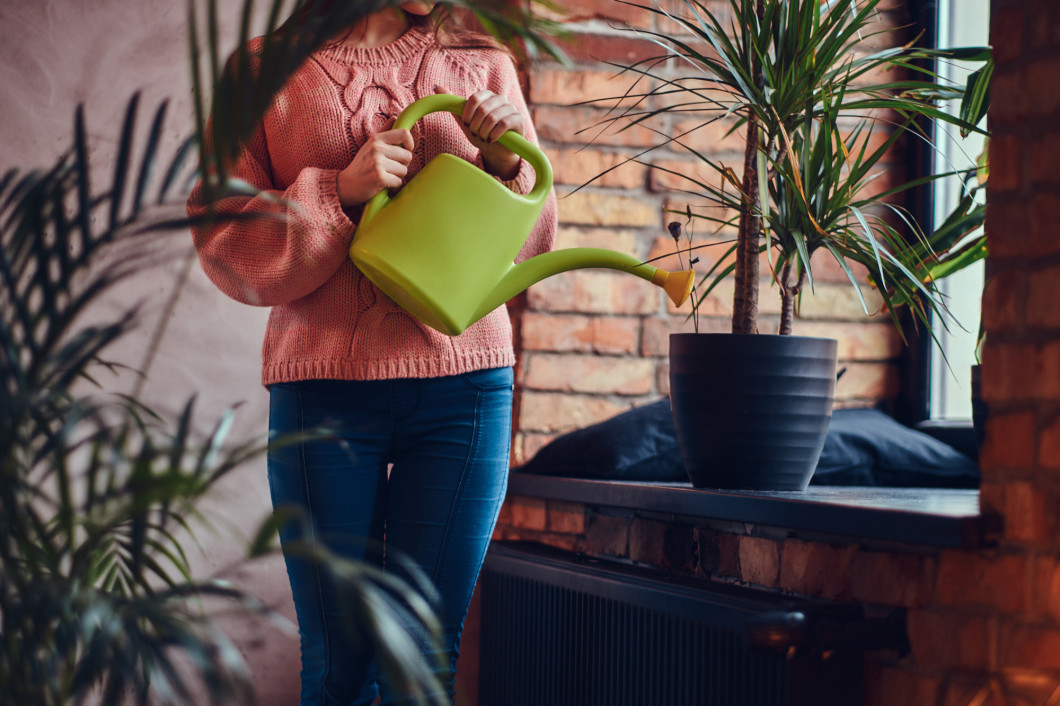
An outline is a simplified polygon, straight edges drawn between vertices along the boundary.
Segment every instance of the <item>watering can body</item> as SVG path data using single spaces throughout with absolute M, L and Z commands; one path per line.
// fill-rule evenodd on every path
M 456 335 L 530 285 L 552 274 L 582 267 L 607 267 L 624 270 L 664 286 L 667 273 L 623 254 L 601 249 L 571 249 L 545 253 L 517 265 L 513 262 L 536 223 L 552 185 L 552 169 L 542 151 L 516 132 L 507 132 L 499 141 L 531 164 L 536 174 L 536 184 L 527 196 L 514 193 L 490 175 L 457 156 L 442 153 L 427 164 L 391 199 L 384 189 L 367 203 L 349 252 L 354 264 L 381 290 L 420 321 L 448 335 Z M 420 99 L 405 109 L 395 122 L 394 129 L 406 129 L 425 114 L 442 109 L 460 115 L 465 99 L 440 93 Z M 690 272 L 669 283 L 671 288 L 691 290 Z

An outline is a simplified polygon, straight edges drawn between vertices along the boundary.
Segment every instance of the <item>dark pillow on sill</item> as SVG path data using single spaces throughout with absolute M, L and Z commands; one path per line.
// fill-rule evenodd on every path
M 657 402 L 635 408 L 592 426 L 575 430 L 557 438 L 538 451 L 535 456 L 518 470 L 522 472 L 556 476 L 623 481 L 657 481 L 688 482 L 677 441 L 668 397 Z
M 833 413 L 821 458 L 811 483 L 823 485 L 923 487 L 975 487 L 978 482 L 978 468 L 974 460 L 928 435 L 905 426 L 879 411 L 871 409 L 837 410 Z M 667 399 L 630 410 L 600 423 L 565 434 L 544 447 L 528 462 L 516 471 L 553 476 L 623 481 L 687 482 Z

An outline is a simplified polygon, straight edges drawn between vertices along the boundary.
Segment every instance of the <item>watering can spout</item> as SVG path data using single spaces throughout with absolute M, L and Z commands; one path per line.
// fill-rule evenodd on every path
M 671 272 L 652 266 L 624 253 L 598 248 L 570 248 L 544 253 L 512 266 L 489 295 L 475 314 L 475 320 L 503 304 L 532 285 L 550 276 L 575 269 L 594 268 L 605 268 L 628 273 L 648 281 L 663 289 L 675 306 L 680 306 L 688 299 L 694 280 L 694 270 Z

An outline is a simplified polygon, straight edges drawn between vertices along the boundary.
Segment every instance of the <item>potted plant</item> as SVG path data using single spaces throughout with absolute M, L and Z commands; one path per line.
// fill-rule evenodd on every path
M 640 30 L 666 49 L 666 57 L 679 68 L 675 73 L 658 57 L 623 68 L 652 81 L 632 105 L 610 120 L 638 124 L 671 112 L 697 115 L 703 125 L 733 116 L 746 136 L 742 175 L 687 145 L 683 135 L 667 135 L 659 146 L 689 151 L 717 180 L 690 179 L 689 194 L 734 216 L 717 216 L 690 205 L 684 212 L 684 226 L 699 221 L 738 228 L 737 240 L 704 278 L 700 299 L 730 274 L 735 280 L 731 334 L 673 334 L 670 341 L 671 395 L 674 418 L 688 474 L 696 487 L 804 490 L 818 461 L 831 412 L 835 381 L 836 341 L 791 336 L 795 308 L 804 289 L 813 287 L 812 259 L 819 252 L 835 260 L 848 277 L 867 312 L 868 307 L 852 265 L 864 266 L 896 325 L 895 303 L 905 303 L 923 326 L 947 311 L 932 282 L 916 276 L 925 236 L 910 214 L 887 198 L 937 177 L 917 178 L 875 194 L 870 190 L 886 153 L 901 137 L 924 138 L 921 120 L 941 119 L 974 130 L 975 126 L 936 107 L 940 95 L 960 95 L 962 88 L 942 85 L 920 61 L 954 54 L 902 46 L 873 49 L 866 43 L 882 33 L 871 26 L 880 0 L 729 0 L 728 5 L 690 0 L 681 16 L 656 6 L 637 5 L 673 23 L 678 33 Z M 778 334 L 760 334 L 757 313 L 760 261 L 762 254 L 782 302 Z M 869 138 L 881 127 L 891 131 L 878 145 Z M 670 231 L 679 235 L 683 226 L 676 220 Z

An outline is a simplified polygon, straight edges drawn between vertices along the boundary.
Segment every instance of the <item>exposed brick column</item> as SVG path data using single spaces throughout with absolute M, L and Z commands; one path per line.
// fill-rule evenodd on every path
M 989 126 L 993 133 L 986 227 L 990 252 L 983 312 L 987 337 L 983 355 L 983 393 L 990 411 L 981 464 L 983 473 L 982 506 L 1003 516 L 1005 529 L 997 555 L 982 558 L 980 569 L 998 574 L 999 592 L 1019 597 L 1014 601 L 992 601 L 996 622 L 991 667 L 1011 679 L 1020 673 L 1036 673 L 1055 687 L 1060 678 L 1060 307 L 1060 5 L 1051 0 L 992 0 L 991 36 L 997 61 Z M 964 567 L 952 578 L 976 581 Z

